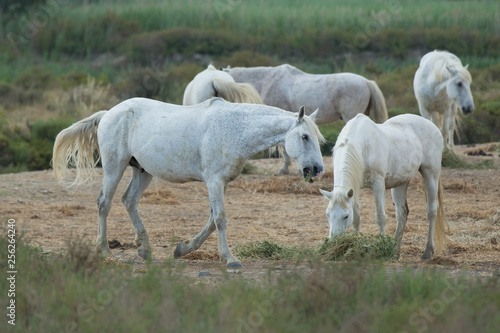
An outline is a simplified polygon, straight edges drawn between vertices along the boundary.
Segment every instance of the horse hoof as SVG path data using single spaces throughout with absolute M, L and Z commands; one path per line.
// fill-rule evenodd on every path
M 236 261 L 237 262 L 232 262 L 227 264 L 226 267 L 226 268 L 231 269 L 240 269 L 244 268 L 242 264 L 241 263 Z
M 108 248 L 104 248 L 96 247 L 96 254 L 100 256 L 101 257 L 105 258 L 110 257 L 114 257 L 110 249 Z
M 146 260 L 151 259 L 151 252 L 152 251 L 148 250 L 139 249 L 138 251 L 138 255 L 144 259 Z
M 278 176 L 287 175 L 289 174 L 289 171 L 287 170 L 280 170 L 277 174 Z
M 424 253 L 421 258 L 423 259 L 421 260 L 427 260 L 432 259 L 432 253 L 430 252 L 426 252 L 428 251 L 424 252 Z
M 179 258 L 185 255 L 186 253 L 185 254 L 186 247 L 184 242 L 182 242 L 178 244 L 174 252 L 174 258 Z

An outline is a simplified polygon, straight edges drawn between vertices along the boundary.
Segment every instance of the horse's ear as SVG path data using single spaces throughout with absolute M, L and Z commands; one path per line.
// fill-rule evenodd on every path
M 353 197 L 353 189 L 350 189 L 347 193 L 347 198 L 350 199 Z
M 463 67 L 466 69 L 468 69 L 469 64 L 468 64 Z
M 453 67 L 447 65 L 446 67 L 449 72 L 454 76 L 457 74 L 457 70 Z
M 319 113 L 319 108 L 317 108 L 309 117 L 314 121 L 316 121 L 317 114 Z
M 299 111 L 298 118 L 298 120 L 299 124 L 302 120 L 305 114 L 305 107 L 304 105 L 302 106 L 301 107 Z
M 329 200 L 331 200 L 333 196 L 333 192 L 331 192 L 320 189 L 321 194 Z

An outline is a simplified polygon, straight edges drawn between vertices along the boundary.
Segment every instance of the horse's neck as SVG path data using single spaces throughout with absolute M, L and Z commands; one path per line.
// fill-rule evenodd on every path
M 342 145 L 335 151 L 334 162 L 334 190 L 341 189 L 347 192 L 352 188 L 357 198 L 360 189 L 363 185 L 364 169 L 364 164 L 361 159 L 361 155 L 356 153 L 352 146 Z
M 286 114 L 276 116 L 272 115 L 266 115 L 258 117 L 252 121 L 251 127 L 252 131 L 243 131 L 242 134 L 247 143 L 246 150 L 246 155 L 250 157 L 261 151 L 277 145 L 283 145 L 287 134 L 291 128 L 296 119 L 290 112 L 290 115 Z

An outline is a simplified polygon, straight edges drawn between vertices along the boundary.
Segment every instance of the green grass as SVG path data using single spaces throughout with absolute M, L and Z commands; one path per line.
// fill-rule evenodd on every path
M 493 160 L 485 160 L 475 163 L 468 162 L 465 158 L 447 149 L 445 149 L 443 153 L 442 160 L 442 167 L 447 167 L 457 169 L 494 169 Z
M 500 322 L 500 309 L 499 274 L 489 278 L 457 276 L 450 278 L 445 271 L 420 269 L 391 269 L 379 264 L 322 263 L 313 261 L 308 269 L 296 268 L 275 271 L 269 270 L 266 277 L 256 283 L 245 278 L 245 271 L 242 275 L 225 274 L 206 285 L 205 278 L 192 279 L 182 274 L 172 260 L 162 264 L 148 264 L 144 269 L 134 272 L 133 264 L 103 262 L 93 255 L 90 245 L 77 240 L 68 242 L 68 250 L 61 254 L 49 253 L 17 239 L 16 248 L 16 326 L 8 325 L 5 317 L 0 323 L 0 330 L 7 332 L 89 332 L 116 331 L 139 332 L 151 331 L 172 332 L 323 332 L 330 331 L 421 332 L 426 331 L 473 332 L 495 332 Z M 0 290 L 5 293 L 0 300 L 0 305 L 5 309 L 9 300 L 5 294 L 9 287 L 7 279 L 0 279 Z M 7 256 L 0 256 L 0 266 L 5 272 Z M 0 248 L 7 249 L 7 237 L 1 236 Z

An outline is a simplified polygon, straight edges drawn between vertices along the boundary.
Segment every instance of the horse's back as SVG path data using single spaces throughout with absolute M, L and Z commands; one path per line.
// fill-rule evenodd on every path
M 188 85 L 185 90 L 183 98 L 183 105 L 191 105 L 200 103 L 209 99 L 216 96 L 216 92 L 213 86 L 213 79 L 220 79 L 225 80 L 230 82 L 234 82 L 232 76 L 225 72 L 217 69 L 210 64 L 205 70 L 197 74 L 194 78 Z
M 385 179 L 387 188 L 399 186 L 409 181 L 422 165 L 431 167 L 435 169 L 440 167 L 442 147 L 442 139 L 439 129 L 431 122 L 419 116 L 411 114 L 401 115 L 391 118 L 382 124 L 376 124 L 365 115 L 359 114 L 347 123 L 336 142 L 351 142 L 361 149 L 365 158 L 366 180 L 368 187 L 374 174 Z

